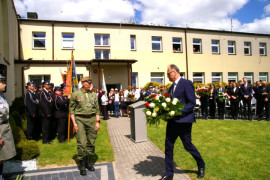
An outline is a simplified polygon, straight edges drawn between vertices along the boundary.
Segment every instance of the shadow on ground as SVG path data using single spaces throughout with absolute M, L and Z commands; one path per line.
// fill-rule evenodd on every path
M 134 170 L 138 171 L 137 172 L 137 174 L 140 174 L 144 176 L 163 176 L 165 173 L 165 159 L 161 157 L 153 156 L 148 156 L 146 160 L 142 161 L 139 163 L 134 165 Z M 174 170 L 175 174 L 183 174 L 184 172 L 178 169 L 176 169 Z

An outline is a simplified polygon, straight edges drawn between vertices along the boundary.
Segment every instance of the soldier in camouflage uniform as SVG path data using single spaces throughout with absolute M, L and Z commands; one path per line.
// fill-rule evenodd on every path
M 96 170 L 90 162 L 90 158 L 92 154 L 93 156 L 95 152 L 95 140 L 97 136 L 97 131 L 99 130 L 100 126 L 99 122 L 100 118 L 100 113 L 98 101 L 95 91 L 91 91 L 92 85 L 92 80 L 88 77 L 83 77 L 81 80 L 82 85 L 81 89 L 73 93 L 70 100 L 70 113 L 72 122 L 76 133 L 78 156 L 79 163 L 80 169 L 80 175 L 86 175 L 86 168 L 91 171 Z

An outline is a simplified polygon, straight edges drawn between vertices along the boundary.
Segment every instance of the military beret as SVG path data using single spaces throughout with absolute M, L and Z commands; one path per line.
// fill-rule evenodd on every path
M 50 82 L 49 81 L 45 81 L 44 80 L 43 85 L 47 84 L 45 85 L 50 85 Z
M 63 89 L 66 87 L 66 83 L 63 83 L 59 86 Z
M 0 81 L 6 81 L 6 77 L 0 74 Z
M 32 82 L 27 82 L 26 86 L 35 86 L 35 83 L 31 81 Z
M 54 91 L 62 91 L 62 88 L 59 86 L 55 86 Z
M 81 82 L 90 81 L 92 82 L 91 78 L 89 77 L 83 77 L 81 80 Z

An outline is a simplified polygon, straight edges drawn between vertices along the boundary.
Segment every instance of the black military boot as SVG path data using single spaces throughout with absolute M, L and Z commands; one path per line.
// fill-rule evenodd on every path
M 87 175 L 86 168 L 85 167 L 86 157 L 83 158 L 83 159 L 79 161 L 79 163 L 80 175 L 84 176 Z
M 85 167 L 90 171 L 95 171 L 95 170 L 94 166 L 90 163 L 90 157 L 92 156 L 88 155 L 86 157 L 86 162 Z

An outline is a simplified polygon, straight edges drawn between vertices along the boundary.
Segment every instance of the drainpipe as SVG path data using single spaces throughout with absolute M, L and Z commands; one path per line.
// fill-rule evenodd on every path
M 189 72 L 188 69 L 189 71 L 188 64 L 188 56 L 187 43 L 187 29 L 185 29 L 185 46 L 186 60 L 186 79 L 189 79 Z
M 20 28 L 20 20 L 17 16 L 18 22 L 17 20 L 18 26 L 18 57 L 20 61 L 21 59 L 21 41 Z
M 54 21 L 52 21 L 52 60 L 54 60 Z
M 24 77 L 24 71 L 30 69 L 30 64 L 29 64 L 25 66 L 22 66 L 22 77 L 21 75 L 22 79 L 22 97 L 24 94 L 24 88 L 25 82 L 24 81 L 25 77 L 24 79 L 25 75 Z

